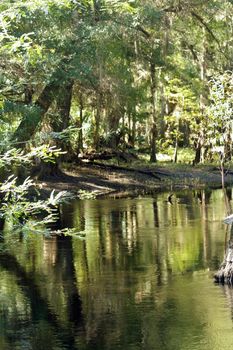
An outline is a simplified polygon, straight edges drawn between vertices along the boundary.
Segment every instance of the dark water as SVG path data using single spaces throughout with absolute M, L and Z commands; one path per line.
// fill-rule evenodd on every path
M 226 228 L 222 221 L 225 214 L 224 203 L 221 190 L 212 192 L 185 192 L 177 193 L 172 205 L 166 201 L 167 194 L 160 194 L 153 197 L 130 199 L 110 199 L 77 201 L 71 206 L 63 208 L 62 225 L 74 227 L 86 234 L 86 240 L 67 237 L 46 239 L 39 235 L 29 235 L 25 237 L 12 237 L 9 233 L 5 236 L 0 254 L 0 350 L 12 349 L 59 350 L 64 349 L 135 350 L 139 349 L 152 350 L 219 350 L 232 349 L 233 335 L 232 311 L 233 307 L 233 291 L 229 288 L 214 285 L 212 281 L 213 272 L 219 265 L 223 257 L 224 251 Z

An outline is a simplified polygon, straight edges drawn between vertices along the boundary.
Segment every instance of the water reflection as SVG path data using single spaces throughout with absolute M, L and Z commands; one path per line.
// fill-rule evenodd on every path
M 61 207 L 60 225 L 74 227 L 86 234 L 86 239 L 82 240 L 66 237 L 52 237 L 48 239 L 33 235 L 21 239 L 5 233 L 0 254 L 0 349 L 57 349 L 122 349 L 169 349 L 199 349 L 227 349 L 233 339 L 231 315 L 232 311 L 232 291 L 214 286 L 211 280 L 211 271 L 216 269 L 222 260 L 224 251 L 225 229 L 222 220 L 225 215 L 224 199 L 221 191 L 185 191 L 173 194 L 172 201 L 167 200 L 169 193 L 159 194 L 153 197 L 129 199 L 110 199 L 77 201 L 71 206 Z

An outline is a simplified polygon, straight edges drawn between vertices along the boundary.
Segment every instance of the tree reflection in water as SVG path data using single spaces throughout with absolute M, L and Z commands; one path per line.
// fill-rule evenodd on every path
M 121 349 L 188 349 L 193 350 L 200 349 L 219 349 L 220 339 L 216 336 L 217 326 L 226 336 L 220 348 L 224 350 L 233 339 L 231 334 L 226 335 L 221 320 L 226 318 L 225 325 L 228 330 L 229 320 L 221 291 L 212 284 L 210 270 L 215 270 L 222 259 L 224 250 L 224 227 L 222 220 L 224 213 L 224 202 L 221 191 L 200 191 L 188 192 L 174 193 L 173 204 L 168 203 L 166 193 L 147 198 L 87 200 L 74 202 L 73 206 L 64 206 L 61 211 L 60 227 L 73 226 L 86 234 L 86 240 L 81 240 L 68 237 L 55 237 L 48 239 L 33 236 L 19 240 L 15 240 L 13 245 L 9 236 L 4 237 L 4 245 L 8 249 L 0 254 L 0 273 L 1 277 L 0 296 L 0 348 L 4 350 L 15 348 L 20 349 Z

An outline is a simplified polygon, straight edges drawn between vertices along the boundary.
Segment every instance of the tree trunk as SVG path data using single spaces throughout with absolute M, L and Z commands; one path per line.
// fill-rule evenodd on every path
M 152 62 L 150 66 L 151 82 L 151 101 L 152 117 L 151 136 L 150 143 L 151 151 L 150 158 L 150 162 L 156 162 L 157 160 L 156 155 L 156 151 L 157 129 L 157 96 L 156 87 L 155 68 L 155 64 Z
M 28 86 L 25 88 L 24 95 L 24 103 L 26 104 L 30 104 L 32 103 L 33 91 L 32 87 Z
M 164 85 L 162 83 L 160 86 L 161 105 L 161 111 L 159 117 L 158 134 L 159 139 L 165 139 L 165 132 L 166 128 L 165 119 L 166 112 L 168 108 L 167 105 L 167 101 L 165 95 L 164 97 L 165 93 Z
M 200 59 L 199 64 L 200 73 L 200 77 L 202 84 L 202 90 L 200 94 L 200 110 L 202 122 L 201 120 L 200 125 L 200 130 L 199 134 L 200 134 L 197 144 L 195 159 L 194 158 L 193 164 L 204 163 L 205 153 L 206 153 L 204 147 L 205 149 L 206 134 L 205 129 L 206 131 L 206 121 L 205 123 L 206 118 L 205 113 L 207 97 L 206 96 L 206 72 L 207 68 L 206 63 L 206 35 L 205 28 L 203 28 L 203 37 L 202 50 Z
M 151 129 L 151 137 L 150 141 L 151 143 L 151 147 L 150 162 L 155 162 L 157 161 L 156 152 L 156 146 L 157 130 L 156 126 L 153 122 Z
M 228 130 L 227 133 L 227 139 L 224 145 L 224 157 L 226 161 L 231 161 L 232 155 L 232 143 L 231 134 L 231 130 Z
M 232 225 L 231 230 L 231 237 L 228 243 L 228 247 L 223 261 L 218 271 L 214 276 L 215 282 L 223 284 L 228 284 L 233 285 L 233 242 Z
M 119 110 L 113 109 L 110 113 L 109 115 L 108 122 L 109 137 L 108 139 L 107 146 L 111 148 L 112 149 L 116 149 L 118 146 L 120 142 L 120 140 L 122 136 L 122 132 L 121 132 L 118 130 L 119 126 L 119 122 L 121 115 L 122 112 Z
M 79 101 L 79 110 L 80 108 L 79 120 L 78 127 L 79 125 L 78 140 L 78 146 L 77 151 L 78 155 L 82 150 L 83 152 L 83 129 L 82 131 L 83 125 L 83 108 L 84 110 L 83 102 L 83 98 L 82 94 L 80 94 Z
M 70 120 L 70 112 L 72 97 L 73 81 L 74 80 L 70 81 L 64 86 L 60 89 L 60 93 L 57 97 L 57 101 L 56 105 L 58 117 L 53 119 L 51 124 L 53 131 L 58 132 L 58 133 L 68 128 Z M 63 151 L 67 152 L 64 156 L 60 157 L 63 159 L 68 160 L 70 159 L 72 155 L 72 151 L 69 139 L 64 141 L 62 140 L 56 140 L 56 144 L 58 148 L 59 148 Z
M 60 92 L 57 98 L 57 110 L 58 116 L 51 121 L 51 125 L 54 132 L 60 132 L 67 128 L 69 124 L 70 118 L 70 112 L 72 96 L 73 81 L 69 81 L 65 86 L 61 88 Z M 56 140 L 56 146 L 67 153 L 63 155 L 60 159 L 56 159 L 54 163 L 46 163 L 42 162 L 39 169 L 37 176 L 38 179 L 41 179 L 52 176 L 61 176 L 62 172 L 60 169 L 60 163 L 62 159 L 68 161 L 72 154 L 70 144 L 65 141 L 60 140 Z
M 98 151 L 99 147 L 99 131 L 100 127 L 101 111 L 102 96 L 100 92 L 96 92 L 97 95 L 96 100 L 96 104 L 95 121 L 94 139 L 94 143 L 93 145 L 95 150 Z
M 168 102 L 166 97 L 165 94 L 164 82 L 162 82 L 159 87 L 160 92 L 161 108 L 159 116 L 158 130 L 158 134 L 160 139 L 165 139 L 165 133 L 166 127 L 164 118 L 168 109 Z M 162 54 L 165 67 L 167 67 L 168 61 L 167 63 L 167 58 L 169 49 L 170 33 L 172 25 L 172 18 L 170 17 L 165 13 L 164 18 L 164 29 L 163 33 L 162 50 Z
M 29 141 L 34 134 L 35 134 L 36 130 L 43 118 L 43 117 L 48 110 L 51 104 L 57 95 L 59 91 L 59 85 L 52 82 L 45 86 L 45 87 L 38 98 L 34 105 L 38 108 L 38 112 L 34 113 L 33 117 L 29 114 L 24 116 L 15 133 L 13 139 L 19 143 L 22 143 L 22 147 L 24 146 L 25 142 Z
M 195 159 L 193 161 L 193 165 L 199 164 L 201 160 L 201 148 L 202 148 L 200 140 L 198 140 L 195 147 Z
M 128 143 L 129 147 L 130 147 L 134 148 L 135 144 L 136 132 L 136 109 L 134 105 L 133 109 L 130 109 L 128 113 Z
M 56 106 L 56 108 L 57 116 L 51 120 L 51 126 L 53 131 L 56 132 L 61 132 L 65 129 L 68 128 L 70 120 L 70 112 L 72 96 L 73 81 L 71 81 L 61 88 L 57 97 Z M 66 148 L 64 142 L 58 142 L 58 146 L 60 146 L 64 151 Z
M 178 155 L 178 138 L 176 135 L 175 146 L 173 157 L 173 163 L 177 163 Z
M 132 117 L 132 127 L 131 140 L 132 146 L 134 149 L 135 144 L 136 132 L 136 110 L 135 105 L 133 110 Z
M 222 180 L 222 186 L 224 197 L 225 203 L 225 207 L 228 218 L 228 223 L 226 219 L 224 220 L 227 224 L 231 223 L 230 232 L 230 241 L 229 239 L 227 250 L 226 250 L 224 259 L 218 271 L 214 276 L 215 282 L 224 284 L 228 284 L 233 285 L 233 225 L 231 215 L 229 221 L 229 216 L 232 212 L 231 202 L 230 201 L 229 194 L 226 190 L 224 186 L 224 172 L 222 172 L 223 179 Z M 220 168 L 224 169 L 223 162 Z M 227 231 L 226 234 L 227 236 Z
M 0 231 L 3 231 L 5 223 L 5 219 L 4 218 L 0 218 Z M 0 242 L 1 240 L 1 233 L 0 235 Z

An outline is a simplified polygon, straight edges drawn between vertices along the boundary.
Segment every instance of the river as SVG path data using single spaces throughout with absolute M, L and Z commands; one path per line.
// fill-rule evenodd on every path
M 61 225 L 75 228 L 84 235 L 85 239 L 66 237 L 45 237 L 39 234 L 16 235 L 9 233 L 3 237 L 0 246 L 0 350 L 61 350 L 65 349 L 100 350 L 224 350 L 233 348 L 233 289 L 213 284 L 213 274 L 223 259 L 227 229 L 222 220 L 226 216 L 222 190 L 208 191 L 183 191 L 175 193 L 171 204 L 167 200 L 168 192 L 145 197 L 114 199 L 80 200 L 62 207 Z

